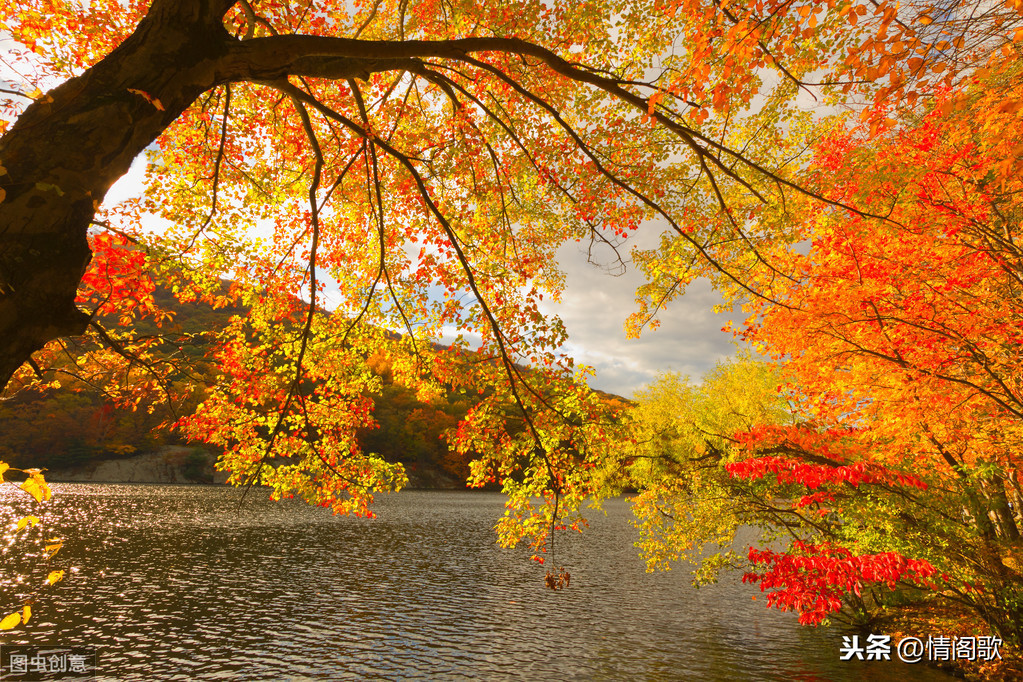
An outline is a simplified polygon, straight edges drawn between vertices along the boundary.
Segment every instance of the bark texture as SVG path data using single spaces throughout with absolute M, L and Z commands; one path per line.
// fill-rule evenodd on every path
M 113 182 L 128 170 L 132 162 L 188 105 L 227 74 L 216 73 L 232 41 L 220 19 L 230 2 L 156 1 L 133 34 L 107 57 L 79 77 L 71 79 L 32 104 L 0 141 L 0 165 L 7 169 L 0 182 L 6 196 L 0 206 L 0 387 L 5 386 L 14 372 L 50 339 L 83 333 L 89 317 L 75 306 L 76 288 L 92 256 L 85 236 L 96 209 Z M 130 89 L 141 90 L 159 99 L 165 110 L 161 110 Z

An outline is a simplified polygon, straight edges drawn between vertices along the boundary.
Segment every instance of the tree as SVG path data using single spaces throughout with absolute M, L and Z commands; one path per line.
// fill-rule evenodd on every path
M 1023 629 L 1023 569 L 1019 526 L 1020 370 L 1021 324 L 1019 306 L 1023 253 L 1019 251 L 1021 71 L 1014 58 L 985 68 L 965 89 L 940 91 L 922 111 L 901 114 L 895 122 L 888 107 L 875 106 L 858 126 L 836 126 L 816 147 L 806 179 L 835 203 L 804 204 L 797 232 L 810 242 L 807 253 L 792 255 L 791 277 L 773 283 L 774 301 L 756 300 L 742 335 L 778 362 L 795 420 L 786 426 L 765 421 L 752 427 L 716 430 L 733 440 L 711 477 L 732 491 L 733 516 L 763 528 L 783 530 L 789 537 L 787 550 L 749 548 L 746 579 L 770 591 L 768 604 L 798 610 L 802 622 L 818 623 L 847 606 L 865 623 L 886 600 L 884 585 L 923 588 L 970 607 L 1006 640 L 1019 643 Z M 686 541 L 667 545 L 675 553 L 688 549 Z M 878 136 L 879 118 L 888 132 Z
M 634 446 L 622 450 L 627 477 L 622 483 L 640 491 L 632 502 L 642 540 L 638 543 L 649 570 L 671 568 L 673 562 L 684 559 L 694 564 L 694 583 L 713 582 L 722 567 L 741 565 L 742 558 L 734 552 L 735 534 L 740 525 L 754 523 L 768 532 L 772 524 L 765 513 L 758 513 L 744 484 L 728 475 L 724 467 L 732 451 L 731 436 L 767 424 L 784 424 L 792 421 L 784 397 L 779 394 L 777 376 L 767 365 L 744 358 L 717 366 L 703 377 L 699 386 L 690 385 L 688 379 L 672 373 L 662 375 L 636 396 L 638 405 L 629 415 Z
M 600 484 L 601 463 L 618 427 L 599 398 L 580 388 L 577 368 L 558 352 L 565 330 L 539 312 L 540 299 L 560 291 L 554 249 L 568 238 L 612 246 L 651 218 L 664 221 L 673 233 L 661 257 L 641 256 L 652 275 L 637 328 L 698 274 L 707 273 L 752 299 L 774 300 L 776 283 L 790 277 L 792 246 L 802 239 L 788 212 L 797 196 L 842 205 L 801 179 L 800 156 L 820 126 L 799 105 L 800 92 L 852 104 L 895 97 L 912 108 L 936 82 L 957 88 L 977 65 L 1011 46 L 1020 17 L 1012 5 L 916 5 L 829 0 L 798 4 L 773 0 L 741 7 L 701 2 L 359 2 L 350 9 L 307 2 L 186 0 L 75 3 L 29 0 L 2 9 L 2 27 L 25 49 L 23 64 L 42 81 L 67 79 L 45 94 L 26 82 L 6 107 L 17 118 L 0 139 L 0 376 L 10 392 L 50 382 L 63 337 L 88 333 L 104 348 L 76 365 L 89 381 L 118 383 L 124 402 L 136 401 L 135 388 L 176 404 L 179 366 L 154 352 L 175 337 L 132 330 L 141 318 L 162 319 L 149 278 L 173 288 L 181 298 L 250 306 L 213 344 L 208 358 L 221 372 L 202 405 L 176 422 L 185 433 L 222 446 L 236 482 L 260 481 L 339 511 L 365 512 L 373 490 L 402 485 L 402 467 L 360 449 L 354 433 L 372 425 L 372 398 L 380 383 L 366 369 L 366 358 L 382 346 L 393 348 L 395 379 L 426 395 L 449 385 L 484 396 L 458 428 L 460 448 L 480 454 L 473 480 L 497 478 L 513 496 L 505 538 L 530 536 L 535 546 Z M 148 194 L 138 201 L 100 211 L 109 186 L 148 148 Z M 442 351 L 430 342 L 451 326 L 481 339 Z M 334 314 L 321 314 L 327 275 L 342 285 Z M 147 213 L 167 219 L 172 227 L 157 236 L 142 225 Z M 273 224 L 273 239 L 260 242 L 249 229 Z M 116 330 L 97 321 L 100 313 L 123 318 Z M 238 282 L 225 294 L 219 278 L 226 273 Z M 533 495 L 549 502 L 533 510 Z M 35 100 L 21 109 L 21 92 Z

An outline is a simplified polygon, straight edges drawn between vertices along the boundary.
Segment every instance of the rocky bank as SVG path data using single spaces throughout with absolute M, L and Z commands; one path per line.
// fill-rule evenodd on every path
M 226 473 L 213 471 L 215 456 L 200 448 L 176 446 L 165 446 L 155 452 L 136 455 L 131 457 L 96 461 L 75 468 L 46 471 L 47 480 L 54 482 L 152 483 L 226 483 Z

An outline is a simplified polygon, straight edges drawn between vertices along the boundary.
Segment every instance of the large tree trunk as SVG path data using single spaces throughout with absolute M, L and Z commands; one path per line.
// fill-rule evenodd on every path
M 83 333 L 89 317 L 75 306 L 76 288 L 92 256 L 85 236 L 96 209 L 112 183 L 129 169 L 133 159 L 202 93 L 223 78 L 215 69 L 234 41 L 223 28 L 221 17 L 231 2 L 172 0 L 157 0 L 133 34 L 106 58 L 77 78 L 69 80 L 32 104 L 0 140 L 0 165 L 7 170 L 0 178 L 5 196 L 0 204 L 0 388 L 4 387 L 16 370 L 47 342 L 58 337 Z M 162 109 L 129 90 L 139 90 L 159 99 Z

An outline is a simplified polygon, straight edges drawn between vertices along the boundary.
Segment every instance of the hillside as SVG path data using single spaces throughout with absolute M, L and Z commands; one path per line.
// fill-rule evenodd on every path
M 118 408 L 106 397 L 73 380 L 62 381 L 63 387 L 43 393 L 23 391 L 0 403 L 0 459 L 18 467 L 41 467 L 54 471 L 53 480 L 89 480 L 90 472 L 149 471 L 151 462 L 158 453 L 175 453 L 164 458 L 175 473 L 168 481 L 213 482 L 213 465 L 219 453 L 203 444 L 188 442 L 172 431 L 158 427 L 173 418 L 164 406 L 141 404 L 134 410 Z M 359 433 L 361 447 L 405 466 L 413 487 L 460 487 L 468 474 L 467 460 L 447 447 L 443 432 L 456 425 L 472 406 L 467 396 L 450 391 L 425 403 L 417 398 L 415 392 L 391 380 L 390 362 L 382 353 L 367 358 L 372 371 L 381 378 L 382 391 L 374 396 L 377 427 Z M 181 304 L 169 290 L 158 289 L 154 297 L 160 306 L 173 313 L 173 323 L 160 329 L 143 327 L 140 333 L 169 333 L 178 335 L 176 351 L 188 357 L 192 370 L 212 381 L 213 368 L 204 360 L 212 333 L 224 328 L 232 316 L 246 314 L 245 308 L 216 308 L 204 303 Z M 193 409 L 203 395 L 200 388 L 184 408 Z M 98 468 L 98 463 L 113 460 L 128 460 L 123 465 Z

